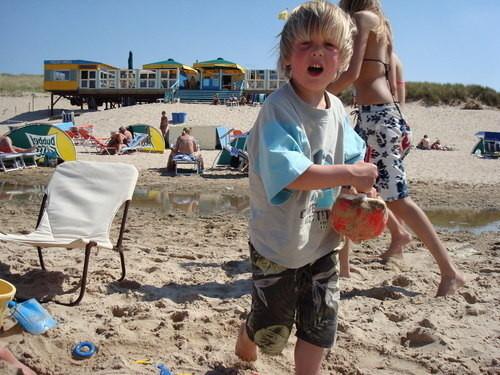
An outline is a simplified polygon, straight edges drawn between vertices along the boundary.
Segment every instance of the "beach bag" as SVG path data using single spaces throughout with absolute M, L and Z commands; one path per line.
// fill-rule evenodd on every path
M 351 195 L 353 194 L 342 194 L 336 200 L 332 208 L 330 218 L 330 224 L 331 228 L 340 234 L 345 236 L 354 242 L 358 242 L 374 238 L 378 236 L 383 232 L 387 222 L 388 216 L 387 206 L 383 200 L 379 198 L 370 198 L 363 194 Z

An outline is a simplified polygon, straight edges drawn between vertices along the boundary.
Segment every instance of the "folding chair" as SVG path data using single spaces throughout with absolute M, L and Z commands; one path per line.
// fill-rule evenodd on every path
M 201 167 L 200 160 L 195 156 L 183 154 L 178 154 L 173 157 L 172 161 L 174 170 L 174 175 L 178 175 L 181 169 L 184 170 L 188 170 L 189 172 L 193 172 L 198 174 L 202 172 Z M 185 166 L 189 166 L 191 168 L 186 169 Z
M 78 161 L 70 161 L 62 164 L 57 167 L 50 181 L 42 201 L 35 232 L 26 235 L 6 234 L 0 233 L 0 240 L 32 245 L 37 248 L 41 269 L 46 270 L 41 249 L 52 247 L 57 247 L 69 249 L 80 248 L 85 248 L 85 256 L 79 296 L 73 302 L 65 303 L 54 301 L 59 304 L 70 306 L 77 305 L 83 299 L 87 280 L 88 265 L 92 247 L 100 247 L 119 251 L 122 272 L 119 281 L 124 279 L 126 271 L 122 243 L 128 209 L 139 173 L 136 168 L 128 164 Z M 112 245 L 109 235 L 114 216 L 123 203 L 125 203 L 119 234 L 116 245 Z
M 6 153 L 0 152 L 0 168 L 5 172 L 12 171 L 24 168 L 25 164 L 21 154 L 19 153 Z
M 79 136 L 82 140 L 81 144 L 86 150 L 88 146 L 95 147 L 97 152 L 105 152 L 109 155 L 109 150 L 111 149 L 115 150 L 116 148 L 112 147 L 108 147 L 107 143 L 110 138 L 100 138 L 93 136 L 87 128 L 83 128 L 78 127 L 77 129 Z
M 40 153 L 35 151 L 33 152 L 24 152 L 20 153 L 21 156 L 23 161 L 24 167 L 25 168 L 35 168 L 38 166 L 37 161 L 37 157 L 40 157 Z
M 139 133 L 135 135 L 134 136 L 132 140 L 132 141 L 121 149 L 121 153 L 125 153 L 134 151 L 138 151 L 150 145 L 150 141 L 149 140 L 150 136 L 147 134 L 143 133 Z

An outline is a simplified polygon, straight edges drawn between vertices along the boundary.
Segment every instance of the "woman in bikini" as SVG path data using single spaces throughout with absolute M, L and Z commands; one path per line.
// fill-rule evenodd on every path
M 452 294 L 465 283 L 464 277 L 454 264 L 425 213 L 413 202 L 408 193 L 408 185 L 403 160 L 401 142 L 404 135 L 409 130 L 394 97 L 396 90 L 396 79 L 394 66 L 392 32 L 388 21 L 385 17 L 378 0 L 341 0 L 339 6 L 352 17 L 357 27 L 352 57 L 348 70 L 339 76 L 327 89 L 336 95 L 354 83 L 359 111 L 356 129 L 367 144 L 369 161 L 377 165 L 379 173 L 376 184 L 377 190 L 397 219 L 393 218 L 389 227 L 393 236 L 395 231 L 402 227 L 397 220 L 403 221 L 420 239 L 430 251 L 439 266 L 441 278 L 437 293 L 437 297 Z M 388 251 L 390 256 L 391 246 Z

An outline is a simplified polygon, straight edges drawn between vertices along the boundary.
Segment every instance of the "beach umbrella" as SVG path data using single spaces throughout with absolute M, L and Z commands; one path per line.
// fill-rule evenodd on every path
M 129 51 L 128 62 L 128 69 L 133 69 L 133 56 L 132 51 Z
M 197 71 L 190 66 L 178 62 L 171 58 L 169 58 L 169 59 L 157 62 L 147 64 L 143 65 L 143 69 L 174 69 L 178 68 L 181 70 L 186 72 L 197 73 Z
M 196 63 L 192 66 L 197 69 L 202 68 L 215 68 L 222 69 L 226 68 L 239 70 L 243 73 L 245 72 L 245 68 L 240 65 L 230 61 L 224 59 L 220 57 L 216 59 Z

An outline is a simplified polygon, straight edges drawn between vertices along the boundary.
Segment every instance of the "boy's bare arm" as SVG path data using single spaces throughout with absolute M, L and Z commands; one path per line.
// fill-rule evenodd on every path
M 359 192 L 366 192 L 370 191 L 378 175 L 377 167 L 370 163 L 359 162 L 351 165 L 313 165 L 308 169 L 294 181 L 286 187 L 293 190 L 310 190 L 330 188 L 333 187 L 351 185 Z

